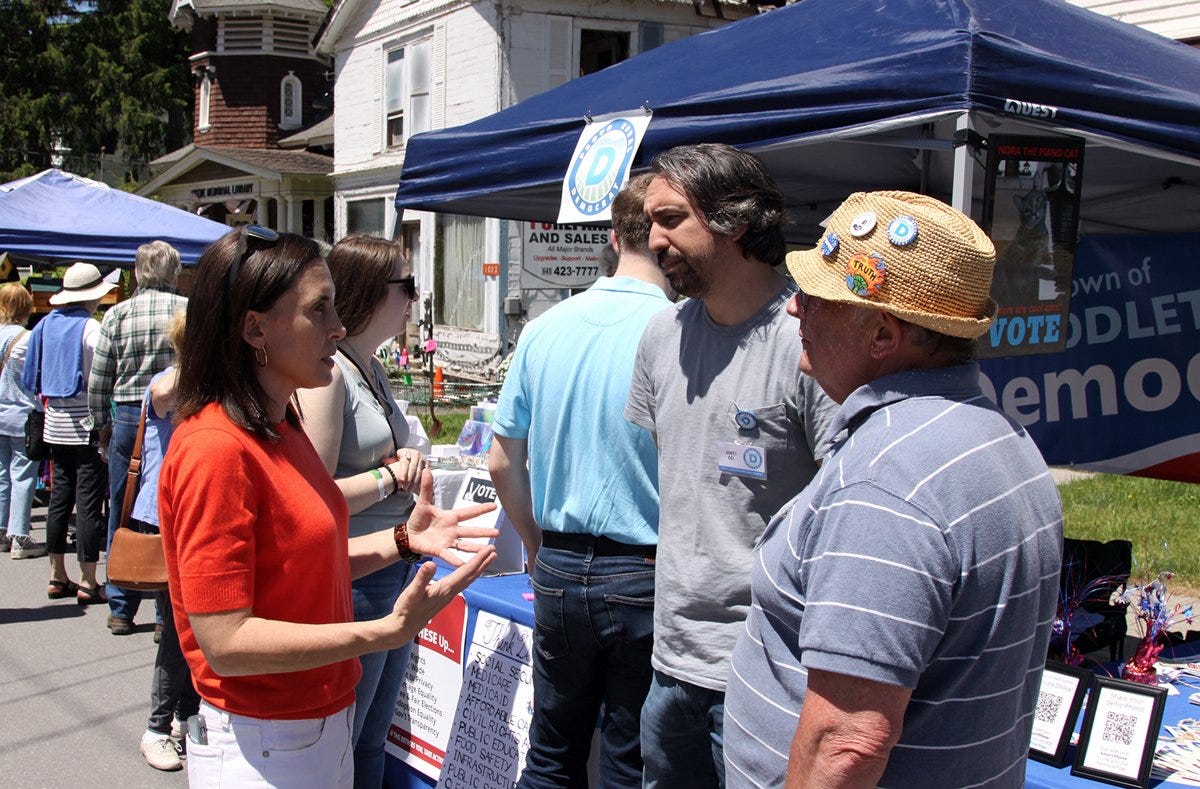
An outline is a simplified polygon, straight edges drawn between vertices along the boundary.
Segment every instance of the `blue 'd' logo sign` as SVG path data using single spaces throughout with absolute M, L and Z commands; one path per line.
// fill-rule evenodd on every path
M 588 140 L 572 163 L 568 173 L 569 193 L 574 206 L 581 214 L 595 216 L 607 210 L 621 187 L 621 175 L 629 165 L 635 150 L 636 130 L 632 123 L 623 118 L 617 118 L 607 123 Z

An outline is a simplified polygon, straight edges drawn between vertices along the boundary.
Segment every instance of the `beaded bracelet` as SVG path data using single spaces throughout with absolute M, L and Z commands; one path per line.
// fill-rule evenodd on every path
M 385 465 L 381 468 L 388 473 L 391 478 L 393 482 L 394 488 L 393 486 L 392 494 L 399 492 L 400 486 L 397 478 L 394 472 L 391 470 L 389 465 Z
M 406 521 L 402 521 L 395 526 L 393 532 L 394 539 L 400 558 L 409 564 L 413 564 L 420 560 L 421 556 L 411 550 L 409 543 L 409 538 Z

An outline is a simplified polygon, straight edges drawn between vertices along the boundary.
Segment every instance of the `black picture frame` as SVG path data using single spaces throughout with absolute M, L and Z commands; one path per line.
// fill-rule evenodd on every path
M 1144 789 L 1148 786 L 1153 758 L 1161 725 L 1167 692 L 1165 687 L 1147 685 L 1109 677 L 1095 677 L 1092 682 L 1092 691 L 1083 722 L 1071 774 L 1114 785 Z M 1097 728 L 1097 719 L 1102 716 L 1106 722 Z
M 1050 707 L 1054 708 L 1054 720 L 1043 722 L 1035 715 L 1028 758 L 1058 767 L 1065 766 L 1072 733 L 1085 697 L 1092 683 L 1093 673 L 1082 668 L 1068 665 L 1055 661 L 1048 661 L 1043 672 L 1036 713 L 1040 713 Z

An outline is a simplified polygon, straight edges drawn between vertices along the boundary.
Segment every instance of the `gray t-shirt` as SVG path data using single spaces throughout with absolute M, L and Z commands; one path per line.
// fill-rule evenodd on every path
M 797 322 L 786 314 L 785 306 L 795 289 L 788 285 L 745 323 L 724 327 L 712 322 L 701 300 L 687 300 L 653 317 L 641 339 L 625 412 L 626 419 L 657 434 L 660 457 L 660 513 L 655 605 L 654 668 L 671 676 L 711 690 L 724 691 L 729 659 L 750 605 L 750 567 L 752 551 L 771 516 L 808 483 L 818 469 L 813 456 L 836 407 L 814 381 L 798 372 L 801 350 Z M 765 480 L 719 470 L 718 451 L 723 443 L 750 444 L 765 457 Z M 739 411 L 754 413 L 755 427 L 742 429 L 735 420 Z

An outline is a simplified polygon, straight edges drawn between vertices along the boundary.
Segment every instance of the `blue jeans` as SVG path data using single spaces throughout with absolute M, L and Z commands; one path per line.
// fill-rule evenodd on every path
M 30 460 L 25 454 L 23 437 L 0 435 L 0 527 L 6 527 L 9 537 L 28 536 L 30 532 L 31 507 L 37 480 L 38 462 Z
M 542 546 L 538 553 L 532 576 L 535 622 L 533 668 L 534 711 L 530 728 L 530 744 L 519 787 L 588 787 L 587 765 L 593 733 L 603 704 L 598 775 L 600 787 L 637 787 L 641 785 L 642 751 L 639 735 L 639 716 L 651 678 L 650 659 L 653 643 L 654 564 L 636 556 L 603 556 Z
M 383 781 L 386 736 L 392 722 L 397 699 L 407 666 L 411 644 L 394 650 L 369 653 L 361 656 L 362 676 L 356 688 L 356 701 L 352 726 L 352 742 L 355 762 L 354 787 L 379 789 Z M 398 596 L 411 577 L 412 567 L 403 561 L 354 581 L 352 585 L 354 621 L 366 621 L 380 618 L 391 613 Z
M 644 786 L 648 789 L 702 789 L 709 787 L 725 787 L 723 752 L 723 721 L 724 693 L 697 686 L 674 678 L 656 670 L 642 711 L 641 732 L 644 751 L 646 755 Z
M 108 482 L 109 504 L 106 549 L 110 548 L 113 536 L 118 526 L 126 485 L 126 477 L 140 417 L 141 409 L 140 405 L 117 405 L 114 411 L 112 430 L 108 451 Z M 105 585 L 111 616 L 133 621 L 143 598 L 142 592 L 120 588 L 110 583 Z M 162 623 L 161 615 L 156 615 L 156 621 Z

